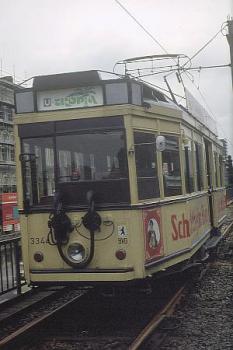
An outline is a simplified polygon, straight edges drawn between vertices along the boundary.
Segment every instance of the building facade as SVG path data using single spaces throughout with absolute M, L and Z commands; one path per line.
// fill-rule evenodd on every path
M 0 193 L 7 193 L 16 192 L 16 186 L 15 163 L 15 156 L 14 144 L 13 125 L 14 101 L 14 90 L 16 89 L 16 85 L 13 82 L 12 77 L 5 77 L 0 79 Z
M 15 144 L 13 130 L 14 100 L 14 92 L 20 88 L 13 83 L 12 77 L 2 77 L 0 80 L 0 234 L 19 232 L 19 222 L 17 204 L 16 175 L 15 152 Z

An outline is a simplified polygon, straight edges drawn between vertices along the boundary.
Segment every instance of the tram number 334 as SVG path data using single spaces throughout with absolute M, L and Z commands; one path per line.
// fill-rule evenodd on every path
M 33 245 L 40 244 L 44 244 L 49 243 L 48 239 L 44 237 L 31 237 L 30 239 L 30 243 Z

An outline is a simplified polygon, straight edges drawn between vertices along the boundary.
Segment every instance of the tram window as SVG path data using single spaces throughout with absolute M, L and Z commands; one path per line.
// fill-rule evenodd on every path
M 218 164 L 219 166 L 218 161 L 218 156 L 217 152 L 214 152 L 214 171 L 215 183 L 215 187 L 218 187 L 219 186 L 218 175 Z
M 157 172 L 157 163 L 155 145 L 155 135 L 150 133 L 138 132 L 134 132 L 135 153 L 136 169 L 137 175 L 138 197 L 139 199 L 143 199 L 156 198 L 160 196 L 159 186 Z
M 192 151 L 191 145 L 191 141 L 188 141 L 188 143 L 184 148 L 184 165 L 185 179 L 186 193 L 190 193 L 194 191 L 194 185 L 193 170 Z
M 182 194 L 182 190 L 181 175 L 180 166 L 179 143 L 178 137 L 165 135 L 166 139 L 166 149 L 162 153 L 162 164 L 164 184 L 164 196 L 171 196 L 178 195 Z
M 31 162 L 21 163 L 24 168 L 24 185 L 25 195 L 30 205 L 43 204 L 48 204 L 52 202 L 52 197 L 54 193 L 55 184 L 54 183 L 54 160 L 53 145 L 52 138 L 34 138 L 23 140 L 23 153 L 27 153 L 34 154 L 36 158 L 36 163 L 34 168 Z
M 207 182 L 208 188 L 211 188 L 213 184 L 213 179 L 212 154 L 212 146 L 210 142 L 205 139 L 204 140 L 205 158 L 206 163 L 205 170 L 206 176 L 207 178 Z
M 223 178 L 223 158 L 220 154 L 219 157 L 219 165 L 220 179 L 220 185 L 221 187 L 224 185 L 223 181 L 224 183 Z
M 24 186 L 25 198 L 30 206 L 52 204 L 55 187 L 55 177 L 57 180 L 59 188 L 64 193 L 64 201 L 66 205 L 75 205 L 79 204 L 86 205 L 86 196 L 88 191 L 92 190 L 95 194 L 96 203 L 104 204 L 107 203 L 128 203 L 130 199 L 129 190 L 128 169 L 125 136 L 123 131 L 94 131 L 90 133 L 58 135 L 55 140 L 57 153 L 56 158 L 57 169 L 55 169 L 54 139 L 49 137 L 24 139 L 22 141 L 23 146 L 22 153 L 27 153 L 35 155 L 35 160 L 27 161 L 22 161 L 22 166 L 24 181 Z
M 59 174 L 59 182 L 84 181 L 88 180 L 97 181 L 108 179 L 116 179 L 127 178 L 127 163 L 126 154 L 122 132 L 118 131 L 112 132 L 104 132 L 57 136 L 56 140 L 58 156 Z
M 63 150 L 59 150 L 58 153 L 58 158 L 60 173 L 60 179 L 62 179 L 62 181 L 68 181 L 69 178 L 70 180 L 71 174 L 71 152 L 69 151 Z
M 197 177 L 196 175 L 197 185 L 197 190 L 199 191 L 203 190 L 204 186 L 203 179 L 204 166 L 203 161 L 203 150 L 202 145 L 195 142 L 195 155 L 196 167 L 196 171 Z
M 103 205 L 107 203 L 129 203 L 129 191 L 128 168 L 125 137 L 124 132 L 120 130 L 108 131 L 93 130 L 93 132 L 62 135 L 56 136 L 56 142 L 58 165 L 58 181 L 60 189 L 65 193 L 65 201 L 67 205 L 86 204 L 86 195 L 89 190 L 93 190 L 95 194 L 95 200 L 97 204 Z

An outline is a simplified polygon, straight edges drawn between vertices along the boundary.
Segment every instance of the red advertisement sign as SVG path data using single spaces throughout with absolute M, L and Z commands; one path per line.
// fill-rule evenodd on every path
M 144 210 L 143 212 L 144 230 L 145 252 L 145 257 L 146 261 L 149 261 L 155 259 L 164 255 L 164 249 L 162 233 L 161 224 L 161 214 L 160 209 L 152 209 L 150 210 Z
M 19 215 L 17 205 L 17 193 L 4 193 L 0 195 L 0 205 L 1 217 L 2 221 L 1 224 L 3 227 L 3 231 L 13 230 L 12 229 L 11 225 L 15 225 L 19 224 Z
M 19 217 L 17 207 L 18 206 L 10 204 L 6 204 L 2 206 L 2 214 L 3 226 L 4 226 L 8 224 L 17 224 L 19 221 Z
M 17 203 L 17 193 L 3 193 L 1 194 L 0 195 L 0 200 L 2 203 L 3 204 L 11 202 L 12 203 Z

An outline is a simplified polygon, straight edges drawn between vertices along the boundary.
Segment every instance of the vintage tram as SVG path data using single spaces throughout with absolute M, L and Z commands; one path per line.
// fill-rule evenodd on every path
M 16 111 L 15 122 L 18 192 L 23 255 L 26 278 L 30 285 L 54 284 L 139 281 L 151 276 L 185 268 L 205 259 L 208 247 L 218 240 L 218 230 L 225 217 L 225 190 L 223 180 L 223 167 L 222 146 L 213 129 L 182 107 L 177 105 L 163 93 L 145 83 L 126 77 L 102 78 L 98 71 L 88 71 L 35 77 L 32 87 L 16 92 Z

